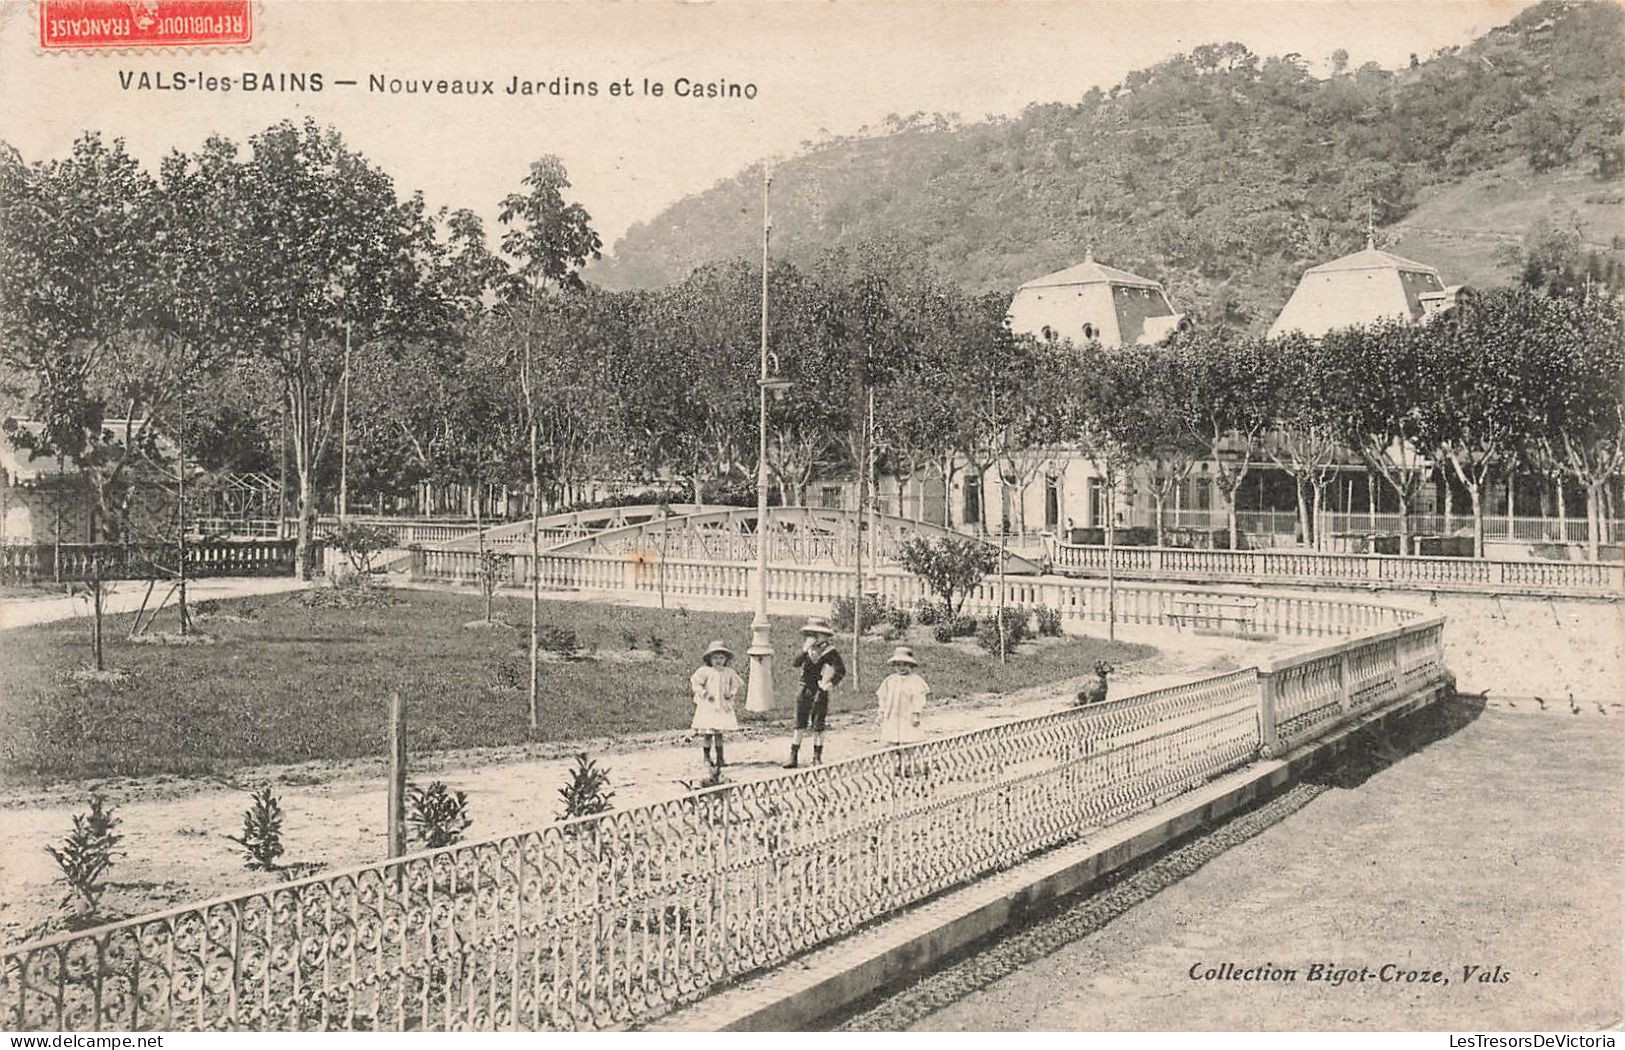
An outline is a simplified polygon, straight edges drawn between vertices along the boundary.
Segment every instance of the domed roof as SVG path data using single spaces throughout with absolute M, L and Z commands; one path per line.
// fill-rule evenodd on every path
M 1129 272 L 1101 264 L 1093 260 L 1092 251 L 1083 262 L 1070 267 L 1027 282 L 1020 286 L 1022 289 L 1087 285 L 1103 283 L 1146 288 L 1162 288 L 1159 283 Z
M 1414 321 L 1431 312 L 1427 303 L 1445 288 L 1437 269 L 1377 249 L 1369 238 L 1367 248 L 1308 269 L 1269 331 L 1271 337 L 1295 331 L 1314 337 L 1336 330 L 1388 319 Z
M 1091 251 L 1082 263 L 1021 284 L 1012 300 L 1009 317 L 1012 330 L 1042 338 L 1066 339 L 1080 345 L 1093 341 L 1109 346 L 1155 342 L 1181 325 L 1184 315 L 1176 314 L 1160 283 L 1095 261 Z

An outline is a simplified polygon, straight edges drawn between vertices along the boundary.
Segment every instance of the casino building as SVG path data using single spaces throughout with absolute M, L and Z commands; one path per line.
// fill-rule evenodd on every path
M 1091 463 L 1074 449 L 1032 450 L 1015 456 L 1022 475 L 1014 485 L 1001 485 L 996 474 L 963 467 L 945 492 L 940 479 L 880 479 L 880 506 L 888 513 L 942 521 L 945 500 L 952 524 L 968 531 L 1035 535 L 1041 531 L 1095 543 L 1106 516 L 1101 480 Z M 1012 297 L 1008 317 L 1013 332 L 1110 346 L 1155 344 L 1191 324 L 1157 281 L 1098 262 L 1089 254 L 1080 264 L 1025 282 Z M 1339 328 L 1393 318 L 1414 322 L 1454 307 L 1463 289 L 1446 286 L 1435 268 L 1381 251 L 1369 239 L 1366 248 L 1308 269 L 1269 331 L 1272 336 L 1296 330 L 1315 337 Z M 1266 460 L 1254 463 L 1237 495 L 1239 523 L 1255 544 L 1291 544 L 1297 536 L 1297 502 L 1292 480 Z M 1190 542 L 1193 534 L 1224 527 L 1228 509 L 1206 463 L 1199 463 L 1164 507 L 1164 525 L 1185 534 L 1176 542 Z M 1363 466 L 1349 456 L 1325 508 L 1329 513 L 1364 515 L 1389 511 L 1382 485 L 1372 485 Z M 1155 501 L 1143 474 L 1122 481 L 1114 503 L 1119 528 L 1150 530 L 1155 521 Z M 828 482 L 812 486 L 811 501 L 830 506 L 852 505 L 849 485 Z M 1425 516 L 1442 504 L 1441 494 L 1426 485 L 1413 512 Z

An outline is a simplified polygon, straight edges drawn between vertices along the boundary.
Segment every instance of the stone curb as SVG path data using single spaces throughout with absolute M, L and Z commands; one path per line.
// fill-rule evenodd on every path
M 1262 760 L 1072 844 L 965 886 L 711 995 L 645 1026 L 649 1031 L 793 1031 L 808 1028 L 817 1021 L 1012 924 L 1043 903 L 1083 890 L 1101 877 L 1252 802 L 1273 794 L 1320 762 L 1346 748 L 1356 733 L 1403 718 L 1451 693 L 1449 683 L 1441 683 L 1364 716 L 1277 759 Z

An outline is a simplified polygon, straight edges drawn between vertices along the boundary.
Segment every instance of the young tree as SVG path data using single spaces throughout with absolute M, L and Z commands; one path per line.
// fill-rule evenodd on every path
M 515 260 L 517 284 L 515 294 L 522 322 L 522 349 L 519 365 L 528 432 L 531 512 L 534 523 L 541 515 L 540 486 L 538 379 L 535 358 L 538 312 L 544 293 L 579 290 L 583 285 L 577 270 L 589 260 L 599 258 L 601 241 L 590 225 L 590 216 L 580 204 L 565 202 L 564 193 L 570 186 L 564 165 L 557 157 L 547 156 L 533 163 L 522 183 L 523 192 L 510 194 L 502 201 L 499 219 L 507 229 L 502 238 L 502 250 Z M 529 720 L 532 731 L 538 727 L 540 568 L 539 530 L 532 527 L 530 665 L 528 697 Z

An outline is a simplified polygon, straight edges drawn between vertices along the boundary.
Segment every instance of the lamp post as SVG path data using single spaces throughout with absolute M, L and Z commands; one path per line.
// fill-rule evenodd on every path
M 768 270 L 771 223 L 768 213 L 768 199 L 771 173 L 764 166 L 760 351 L 759 374 L 759 424 L 756 539 L 757 545 L 756 597 L 751 644 L 746 653 L 750 661 L 746 709 L 753 712 L 767 712 L 773 709 L 771 624 L 768 615 L 767 586 L 769 547 L 771 539 L 768 522 L 767 406 L 770 393 L 777 399 L 783 396 L 789 384 L 770 373 L 771 355 L 768 348 Z
M 341 522 L 347 521 L 347 469 L 349 430 L 349 401 L 350 379 L 351 337 L 351 325 L 346 321 L 342 379 L 342 407 L 340 481 L 338 505 L 338 517 Z

